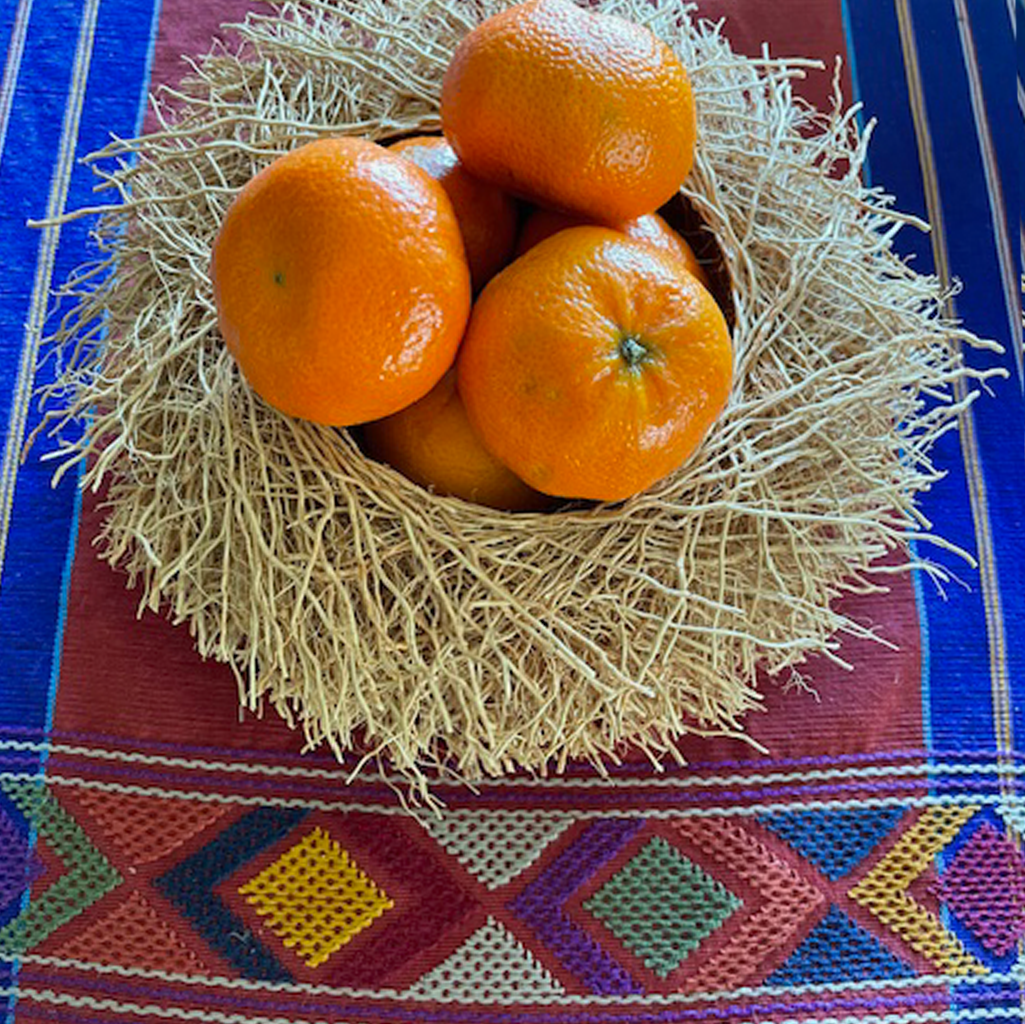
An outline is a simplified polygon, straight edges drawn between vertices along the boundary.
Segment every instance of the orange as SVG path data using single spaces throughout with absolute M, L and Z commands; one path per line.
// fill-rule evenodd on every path
M 686 70 L 672 50 L 644 27 L 610 15 L 590 13 L 565 0 L 530 0 L 489 17 L 459 43 L 443 79 L 441 114 L 444 133 L 467 170 L 507 190 L 548 206 L 607 221 L 625 220 L 657 209 L 677 191 L 692 166 L 696 131 L 695 103 Z
M 687 268 L 707 288 L 709 284 L 707 274 L 688 243 L 658 214 L 647 214 L 630 220 L 605 225 L 637 240 L 646 242 L 682 260 Z M 560 231 L 586 222 L 577 217 L 545 209 L 537 209 L 528 218 L 520 235 L 517 246 L 517 254 L 522 254 L 544 239 Z
M 446 374 L 426 396 L 413 405 L 385 419 L 370 423 L 363 428 L 364 444 L 369 455 L 391 465 L 414 481 L 439 493 L 509 511 L 545 508 L 552 500 L 531 489 L 488 452 L 470 425 L 457 390 L 454 371 Z
M 390 149 L 413 161 L 443 186 L 451 201 L 461 228 L 474 291 L 479 291 L 490 278 L 509 262 L 515 245 L 518 223 L 518 211 L 516 202 L 499 188 L 472 175 L 463 167 L 446 140 L 437 136 L 417 136 L 394 143 Z
M 214 243 L 212 273 L 219 322 L 224 339 L 254 390 L 270 404 L 287 414 L 331 425 L 350 425 L 390 414 L 426 395 L 452 363 L 468 318 L 471 299 L 469 273 L 456 215 L 442 186 L 417 166 L 369 141 L 336 137 L 311 143 L 280 157 L 249 181 L 231 204 Z
M 711 294 L 673 257 L 607 228 L 584 226 L 565 230 L 538 244 L 493 279 L 477 300 L 457 362 L 458 384 L 470 421 L 489 451 L 535 489 L 559 497 L 615 501 L 636 494 L 678 468 L 693 453 L 725 405 L 731 382 L 732 348 L 726 322 Z

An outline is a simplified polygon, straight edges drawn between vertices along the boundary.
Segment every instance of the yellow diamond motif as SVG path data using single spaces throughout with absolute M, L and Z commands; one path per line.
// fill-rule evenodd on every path
M 238 890 L 266 921 L 267 926 L 310 967 L 317 967 L 395 904 L 357 865 L 348 854 L 326 831 L 317 827 L 286 851 L 273 863 L 242 886 Z

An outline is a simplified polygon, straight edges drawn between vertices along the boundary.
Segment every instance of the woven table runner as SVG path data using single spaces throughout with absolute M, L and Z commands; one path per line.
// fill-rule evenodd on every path
M 51 291 L 89 253 L 88 222 L 31 230 L 25 221 L 94 203 L 92 174 L 76 158 L 146 128 L 146 93 L 183 75 L 182 55 L 204 53 L 248 7 L 236 0 L 0 0 L 0 266 L 0 386 L 6 426 L 0 526 L 0 1016 L 18 1024 L 150 1021 L 261 1022 L 849 1021 L 1021 1020 L 1025 1011 L 1025 701 L 1021 244 L 1018 150 L 1025 113 L 1025 90 L 1016 79 L 1012 0 L 701 0 L 695 16 L 726 20 L 725 33 L 739 52 L 822 58 L 800 88 L 811 103 L 827 104 L 838 54 L 844 93 L 877 120 L 867 171 L 907 211 L 932 222 L 932 234 L 905 231 L 897 242 L 918 269 L 962 284 L 952 309 L 977 334 L 1000 341 L 1005 353 L 970 352 L 972 365 L 1007 369 L 934 453 L 945 476 L 921 503 L 940 534 L 976 557 L 977 569 L 940 550 L 925 551 L 957 576 L 942 591 L 922 573 L 886 575 L 887 592 L 847 598 L 846 610 L 887 642 L 846 641 L 838 653 L 849 669 L 821 659 L 803 667 L 801 680 L 764 680 L 765 708 L 746 723 L 757 745 L 697 736 L 682 744 L 686 769 L 625 760 L 603 776 L 582 766 L 550 779 L 515 777 L 469 790 L 439 783 L 440 816 L 404 808 L 391 777 L 365 770 L 353 782 L 328 752 L 301 753 L 301 738 L 275 716 L 241 716 L 232 674 L 197 657 L 187 631 L 137 607 L 138 597 L 92 553 L 103 509 L 69 477 L 53 490 L 43 443 L 21 462 L 22 443 L 40 419 L 31 392 L 54 377 L 53 362 L 38 362 Z

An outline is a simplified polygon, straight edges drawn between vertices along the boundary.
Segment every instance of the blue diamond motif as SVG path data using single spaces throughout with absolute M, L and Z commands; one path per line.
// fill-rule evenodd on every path
M 862 928 L 835 906 L 831 906 L 827 914 L 780 968 L 766 979 L 771 985 L 798 985 L 914 977 L 915 971 L 892 953 L 877 939 Z
M 846 875 L 864 859 L 892 829 L 903 814 L 903 809 L 896 807 L 844 810 L 805 810 L 772 813 L 759 816 L 758 820 L 814 865 L 830 880 L 835 881 Z

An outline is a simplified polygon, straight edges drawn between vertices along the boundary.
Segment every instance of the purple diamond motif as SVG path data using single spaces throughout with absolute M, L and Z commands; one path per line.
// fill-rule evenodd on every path
M 1012 842 L 990 823 L 984 822 L 958 852 L 953 861 L 939 879 L 937 890 L 941 898 L 987 950 L 998 956 L 1005 956 L 1013 950 L 1018 940 L 1025 932 L 1025 859 Z
M 560 853 L 509 905 L 545 942 L 564 966 L 584 982 L 592 992 L 609 995 L 640 993 L 642 989 L 626 970 L 588 934 L 569 917 L 563 907 L 572 894 L 605 863 L 613 858 L 645 824 L 643 819 L 612 819 L 595 821 L 567 848 Z
M 27 837 L 21 833 L 12 820 L 0 808 L 0 910 L 4 909 L 14 900 L 44 871 L 43 864 L 34 853 L 30 854 Z

